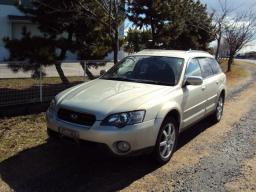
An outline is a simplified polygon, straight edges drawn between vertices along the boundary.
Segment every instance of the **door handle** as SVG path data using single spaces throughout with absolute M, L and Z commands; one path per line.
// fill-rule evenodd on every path
M 219 83 L 219 81 L 216 81 L 217 86 Z
M 205 85 L 202 85 L 202 89 L 203 91 L 207 88 L 206 87 Z

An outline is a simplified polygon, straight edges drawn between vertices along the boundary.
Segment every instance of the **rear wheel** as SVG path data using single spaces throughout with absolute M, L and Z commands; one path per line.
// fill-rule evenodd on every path
M 156 160 L 161 164 L 167 163 L 170 159 L 171 158 L 173 153 L 175 150 L 177 142 L 178 134 L 178 128 L 177 123 L 174 118 L 170 117 L 169 117 L 165 119 L 160 129 L 157 140 L 154 153 L 155 153 Z
M 216 108 L 214 114 L 212 116 L 213 119 L 216 123 L 220 121 L 223 115 L 224 103 L 224 97 L 225 96 L 221 95 L 218 100 L 217 105 L 216 103 Z

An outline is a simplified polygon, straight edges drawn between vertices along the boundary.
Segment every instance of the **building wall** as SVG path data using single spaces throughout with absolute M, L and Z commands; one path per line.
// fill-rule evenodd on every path
M 4 37 L 8 37 L 10 38 L 12 37 L 11 24 L 10 20 L 8 19 L 8 15 L 13 15 L 22 16 L 22 14 L 15 6 L 11 5 L 2 5 L 0 4 L 0 40 L 0 60 L 7 59 L 8 57 L 8 52 L 4 47 L 3 39 Z
M 0 61 L 8 60 L 9 56 L 9 53 L 7 49 L 5 49 L 4 45 L 3 38 L 8 37 L 11 39 L 15 38 L 20 39 L 22 36 L 22 31 L 23 27 L 26 27 L 27 31 L 31 33 L 33 35 L 37 35 L 37 36 L 41 34 L 39 30 L 36 25 L 29 22 L 23 21 L 10 21 L 8 17 L 8 15 L 22 16 L 25 15 L 19 10 L 18 10 L 14 4 L 15 0 L 5 0 L 4 2 L 0 0 Z M 68 51 L 66 59 L 69 60 L 74 60 L 76 59 L 76 55 L 69 52 Z M 119 33 L 121 38 L 124 37 L 124 24 L 120 26 L 120 30 Z M 122 59 L 125 55 L 125 53 L 121 50 L 119 54 L 119 59 Z M 113 59 L 113 53 L 109 53 L 106 59 Z

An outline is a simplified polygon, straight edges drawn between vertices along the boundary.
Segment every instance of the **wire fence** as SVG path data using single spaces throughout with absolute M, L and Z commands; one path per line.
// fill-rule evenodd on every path
M 61 64 L 61 68 L 68 82 L 64 82 L 60 77 L 59 73 L 55 65 L 46 66 L 42 65 L 32 64 L 24 62 L 8 62 L 0 63 L 0 107 L 42 102 L 47 102 L 51 100 L 55 95 L 64 90 L 75 85 L 88 81 L 99 76 L 102 70 L 107 70 L 113 66 L 112 62 L 108 60 L 88 60 L 84 61 L 72 61 L 66 62 Z

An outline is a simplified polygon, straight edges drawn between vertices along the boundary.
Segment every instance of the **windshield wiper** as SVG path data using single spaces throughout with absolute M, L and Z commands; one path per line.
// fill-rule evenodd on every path
M 131 82 L 135 81 L 135 80 L 123 77 L 102 77 L 102 79 L 111 80 L 124 81 L 133 81 Z
M 102 77 L 102 79 L 110 80 L 125 81 L 133 82 L 142 83 L 146 83 L 151 84 L 160 85 L 175 86 L 173 85 L 175 84 L 166 82 L 158 81 L 151 80 L 137 79 L 133 79 L 122 77 Z
M 160 81 L 148 80 L 136 80 L 136 82 L 143 83 L 153 84 L 157 85 L 161 85 L 174 86 L 174 84 L 172 83 L 164 82 Z

